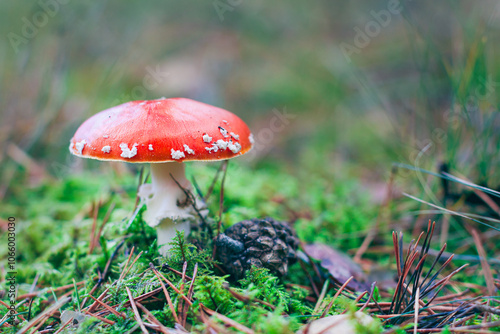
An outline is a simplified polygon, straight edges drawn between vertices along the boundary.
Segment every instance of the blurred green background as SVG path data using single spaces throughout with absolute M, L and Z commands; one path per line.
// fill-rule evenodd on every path
M 446 160 L 483 182 L 493 174 L 498 178 L 498 154 L 486 141 L 492 137 L 498 138 L 497 94 L 499 7 L 495 1 L 408 1 L 336 1 L 268 3 L 262 0 L 186 1 L 111 1 L 89 2 L 47 0 L 43 1 L 5 1 L 0 4 L 0 30 L 2 34 L 0 53 L 1 147 L 14 143 L 44 166 L 50 174 L 57 174 L 58 164 L 72 165 L 67 150 L 68 141 L 81 122 L 98 111 L 129 100 L 184 96 L 232 110 L 249 123 L 262 147 L 255 155 L 260 159 L 331 165 L 348 163 L 376 177 L 386 173 L 392 160 L 413 164 L 417 152 L 430 143 L 431 147 L 424 156 Z M 287 112 L 295 118 L 271 136 L 258 131 L 268 128 L 274 109 Z M 2 149 L 2 168 L 9 157 Z M 480 160 L 494 158 L 485 167 Z M 464 149 L 458 152 L 456 145 L 462 145 Z M 473 154 L 479 161 L 470 160 Z
M 4 1 L 0 3 L 0 89 L 1 109 L 0 132 L 0 199 L 10 203 L 8 213 L 22 214 L 22 205 L 43 198 L 44 192 L 29 197 L 24 192 L 46 179 L 61 180 L 91 169 L 105 176 L 137 171 L 139 166 L 95 162 L 70 156 L 68 152 L 69 139 L 84 120 L 99 111 L 129 100 L 182 96 L 219 106 L 237 114 L 249 124 L 258 145 L 250 156 L 237 159 L 236 164 L 250 166 L 241 186 L 243 192 L 253 182 L 251 174 L 264 170 L 273 172 L 255 184 L 265 185 L 268 176 L 274 192 L 260 200 L 265 202 L 277 194 L 299 197 L 317 190 L 318 196 L 337 191 L 344 193 L 340 199 L 324 197 L 325 204 L 301 203 L 319 212 L 356 193 L 378 205 L 384 200 L 386 183 L 393 163 L 404 163 L 432 170 L 445 161 L 453 173 L 460 173 L 474 182 L 494 188 L 499 186 L 500 117 L 498 110 L 500 4 L 496 1 L 319 1 L 312 3 L 302 1 L 268 2 L 261 0 L 167 1 L 95 1 L 43 0 L 39 1 Z M 426 186 L 439 191 L 439 182 L 419 179 L 414 173 L 401 169 L 395 181 L 400 189 L 418 195 L 425 194 Z M 372 208 L 363 225 L 373 222 L 376 210 Z M 237 181 L 228 184 L 229 192 L 239 189 Z M 350 211 L 356 212 L 360 207 L 354 199 Z M 358 185 L 351 189 L 351 179 Z

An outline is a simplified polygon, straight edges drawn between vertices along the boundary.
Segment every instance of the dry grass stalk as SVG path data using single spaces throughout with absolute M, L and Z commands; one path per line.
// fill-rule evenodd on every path
M 176 270 L 165 264 L 162 266 L 162 270 L 165 269 L 166 269 L 172 272 L 177 275 L 177 276 L 182 277 L 182 272 Z M 188 280 L 192 280 L 192 278 L 186 275 L 185 278 Z
M 67 326 L 72 322 L 74 318 L 72 316 L 70 319 L 65 322 L 65 323 L 61 325 L 59 329 L 55 332 L 54 333 L 54 334 L 58 334 L 62 332 L 66 326 Z
M 170 309 L 174 317 L 176 323 L 180 323 L 178 316 L 169 294 L 165 286 L 162 282 L 161 278 L 158 271 L 153 267 L 152 268 L 153 272 L 157 278 L 160 282 L 161 288 L 163 291 Z
M 138 307 L 143 311 L 150 320 L 151 321 L 157 326 L 158 326 L 158 329 L 160 332 L 168 334 L 173 332 L 168 329 L 168 328 L 162 325 L 159 321 L 148 309 L 138 302 L 135 302 L 137 306 Z
M 178 303 L 178 309 L 179 315 L 180 321 L 181 319 L 180 325 L 184 327 L 186 323 L 187 314 L 183 311 L 185 310 L 184 306 L 186 306 L 186 311 L 189 306 L 181 299 Z M 184 288 L 186 280 L 186 278 L 187 262 L 184 262 L 183 267 L 181 281 L 182 282 L 179 291 L 184 294 Z
M 492 272 L 489 263 L 486 261 L 487 255 L 482 244 L 482 242 L 478 232 L 476 229 L 472 227 L 468 229 L 472 236 L 478 252 L 478 254 L 480 257 L 481 264 L 486 282 L 488 294 L 492 296 L 496 294 L 496 289 Z
M 223 285 L 224 289 L 228 291 L 233 297 L 240 301 L 247 302 L 255 302 L 263 305 L 268 307 L 274 311 L 276 308 L 276 306 L 257 298 L 251 298 L 247 296 L 241 294 L 231 289 L 228 285 Z
M 61 307 L 73 299 L 70 297 L 65 297 L 67 298 L 62 298 L 58 301 L 46 309 L 30 321 L 22 328 L 18 331 L 18 334 L 22 334 L 26 333 L 33 327 L 38 324 L 43 324 L 44 321 L 47 316 L 47 318 L 55 312 Z
M 153 267 L 152 269 L 170 286 L 173 290 L 191 306 L 192 304 L 192 302 L 174 285 L 169 280 Z
M 142 250 L 134 259 L 132 263 L 127 269 L 128 270 L 124 271 L 123 276 L 120 276 L 120 279 L 122 279 L 129 273 L 131 269 L 135 264 L 138 259 L 142 256 L 143 252 Z
M 122 313 L 120 313 L 113 308 L 101 301 L 90 295 L 89 297 L 99 304 L 100 305 L 112 313 L 116 316 L 118 317 L 122 317 L 124 319 L 126 318 L 124 314 Z
M 96 299 L 100 301 L 106 296 L 106 295 L 109 290 L 110 287 L 107 287 L 104 292 Z M 89 312 L 93 312 L 96 307 L 97 307 L 98 303 L 96 300 L 94 303 L 89 306 L 88 310 Z M 90 294 L 89 295 L 90 297 Z
M 44 292 L 43 290 L 39 290 L 41 291 L 19 295 L 16 299 L 16 300 L 20 300 L 34 297 Z M 45 292 L 57 292 L 71 288 L 75 287 L 74 286 L 74 284 L 70 284 L 56 288 L 50 288 Z M 78 286 L 82 285 L 86 283 L 86 281 L 80 281 L 82 282 L 77 282 L 76 285 Z
M 350 278 L 346 280 L 346 281 L 335 294 L 334 296 L 320 317 L 321 318 L 325 317 L 328 313 L 333 305 L 335 301 L 343 290 L 347 287 L 348 283 L 355 277 L 351 276 Z
M 114 321 L 110 320 L 96 314 L 85 311 L 85 314 L 89 314 L 88 315 L 96 318 L 97 319 L 110 325 L 114 325 L 115 323 Z
M 130 304 L 134 313 L 136 319 L 143 333 L 147 334 L 149 333 L 145 327 L 141 317 L 140 316 L 136 305 L 134 301 L 134 299 L 130 290 L 127 286 L 126 289 L 129 298 Z
M 419 308 L 420 304 L 419 301 L 420 295 L 420 291 L 419 287 L 417 287 L 416 296 L 416 302 L 414 308 L 415 309 L 414 316 L 414 334 L 418 333 L 417 332 L 418 326 L 418 320 Z
M 223 322 L 227 325 L 235 328 L 238 330 L 247 334 L 254 334 L 255 332 L 251 329 L 227 317 L 221 314 L 206 307 L 202 304 L 200 304 L 200 309 L 205 312 L 210 316 L 214 316 Z

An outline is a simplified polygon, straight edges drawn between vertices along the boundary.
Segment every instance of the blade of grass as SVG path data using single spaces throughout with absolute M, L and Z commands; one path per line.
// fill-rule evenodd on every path
M 403 193 L 403 195 L 419 202 L 424 203 L 430 206 L 438 209 L 444 212 L 445 212 L 470 220 L 493 229 L 500 232 L 500 228 L 497 228 L 493 226 L 480 221 L 472 218 L 466 215 L 450 210 L 441 207 L 415 197 L 406 193 Z

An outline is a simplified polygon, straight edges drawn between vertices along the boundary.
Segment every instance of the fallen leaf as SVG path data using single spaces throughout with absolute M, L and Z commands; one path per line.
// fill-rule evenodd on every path
M 356 325 L 359 324 L 366 326 L 373 322 L 373 318 L 366 314 L 361 312 L 356 312 L 353 314 L 334 315 L 319 319 L 312 322 L 296 333 L 299 334 L 356 334 Z
M 314 244 L 306 245 L 304 251 L 312 258 L 321 261 L 320 265 L 327 270 L 335 280 L 341 284 L 345 282 L 352 276 L 355 278 L 346 286 L 357 291 L 365 291 L 369 290 L 369 284 L 366 283 L 367 279 L 366 276 L 359 265 L 354 262 L 349 256 L 329 246 L 315 242 Z
M 60 319 L 63 324 L 70 320 L 71 318 L 73 319 L 71 323 L 70 322 L 70 326 L 77 327 L 78 327 L 80 323 L 90 316 L 84 314 L 80 312 L 77 312 L 69 310 L 66 310 L 62 312 Z

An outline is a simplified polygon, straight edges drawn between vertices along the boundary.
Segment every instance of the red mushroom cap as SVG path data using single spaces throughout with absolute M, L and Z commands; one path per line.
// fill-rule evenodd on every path
M 100 112 L 91 117 L 80 126 L 71 140 L 69 151 L 77 156 L 101 160 L 118 160 L 138 163 L 200 160 L 204 161 L 228 159 L 244 154 L 252 148 L 253 141 L 251 133 L 246 124 L 236 115 L 226 110 L 185 98 L 172 98 L 166 99 L 135 101 L 122 104 Z

